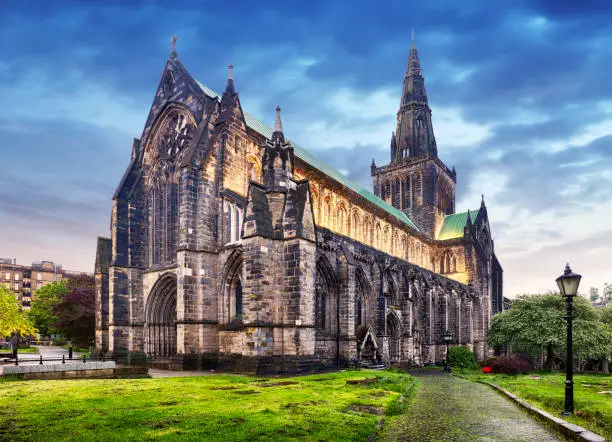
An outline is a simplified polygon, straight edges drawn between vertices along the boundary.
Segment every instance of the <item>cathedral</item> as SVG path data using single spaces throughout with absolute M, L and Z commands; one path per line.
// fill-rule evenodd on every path
M 122 361 L 141 362 L 173 369 L 216 369 L 256 373 L 294 373 L 373 363 L 414 366 L 443 361 L 446 349 L 445 334 L 451 345 L 468 345 L 480 361 L 490 354 L 485 339 L 492 315 L 503 309 L 502 269 L 496 257 L 484 197 L 476 209 L 455 213 L 456 170 L 448 168 L 439 157 L 418 53 L 413 41 L 404 78 L 396 129 L 391 135 L 389 164 L 378 167 L 372 160 L 373 192 L 354 183 L 285 136 L 278 106 L 272 129 L 242 108 L 231 64 L 224 92 L 220 95 L 193 77 L 179 60 L 174 41 L 140 140 L 134 138 L 131 159 L 113 197 L 110 238 L 98 238 L 95 267 L 96 289 L 96 350 Z

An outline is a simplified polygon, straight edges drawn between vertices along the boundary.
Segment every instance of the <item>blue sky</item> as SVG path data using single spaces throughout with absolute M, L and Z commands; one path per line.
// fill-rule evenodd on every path
M 369 166 L 372 156 L 379 165 L 388 162 L 390 133 L 393 129 L 413 27 L 429 97 L 440 156 L 448 165 L 457 167 L 457 211 L 478 207 L 483 192 L 490 214 L 497 255 L 503 265 L 506 295 L 552 289 L 567 260 L 583 277 L 582 290 L 612 282 L 612 46 L 612 2 L 604 1 L 497 1 L 336 1 L 281 2 L 219 1 L 128 2 L 124 1 L 46 2 L 2 0 L 0 15 L 0 256 L 16 258 L 21 264 L 48 258 L 75 270 L 92 271 L 96 236 L 108 236 L 112 193 L 129 161 L 133 137 L 140 137 L 169 49 L 171 35 L 178 35 L 178 55 L 193 76 L 216 90 L 222 90 L 229 62 L 235 65 L 235 82 L 244 108 L 271 124 L 276 103 L 282 105 L 285 134 L 357 181 L 371 188 Z

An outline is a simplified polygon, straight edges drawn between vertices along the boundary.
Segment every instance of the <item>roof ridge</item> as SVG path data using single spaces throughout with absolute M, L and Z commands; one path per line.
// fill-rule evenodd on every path
M 294 152 L 299 158 L 347 187 L 403 222 L 418 232 L 421 232 L 414 222 L 403 212 L 380 198 L 364 187 L 352 181 L 346 176 L 315 156 L 314 154 L 290 140 L 288 140 L 294 147 Z M 272 136 L 272 129 L 260 120 L 248 112 L 244 111 L 246 125 L 270 140 Z M 199 81 L 195 80 L 205 94 L 211 98 L 218 100 L 220 99 L 220 95 Z

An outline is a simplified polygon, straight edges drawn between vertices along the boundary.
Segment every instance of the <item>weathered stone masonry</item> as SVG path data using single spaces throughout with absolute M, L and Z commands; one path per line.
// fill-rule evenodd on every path
M 478 210 L 455 214 L 455 173 L 439 159 L 417 51 L 413 44 L 404 82 L 397 128 L 392 135 L 390 165 L 379 167 L 372 163 L 375 195 L 361 188 L 284 137 L 279 108 L 273 130 L 243 111 L 235 86 L 232 66 L 222 96 L 192 78 L 173 51 L 168 59 L 141 139 L 134 139 L 131 160 L 113 198 L 111 239 L 99 238 L 96 262 L 96 343 L 98 350 L 122 359 L 139 360 L 170 367 L 215 367 L 256 372 L 295 372 L 342 366 L 359 361 L 417 365 L 444 359 L 443 333 L 451 331 L 455 344 L 471 345 L 480 360 L 487 355 L 486 332 L 492 315 L 502 308 L 502 269 L 495 256 L 484 198 Z

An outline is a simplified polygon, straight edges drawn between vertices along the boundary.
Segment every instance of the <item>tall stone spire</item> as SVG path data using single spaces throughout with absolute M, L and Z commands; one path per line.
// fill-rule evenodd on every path
M 419 59 L 413 32 L 411 45 L 405 75 L 403 81 L 402 95 L 400 103 L 400 108 L 397 115 L 396 148 L 391 150 L 391 162 L 395 163 L 410 157 L 437 157 L 437 149 L 431 119 L 431 111 L 429 106 Z

